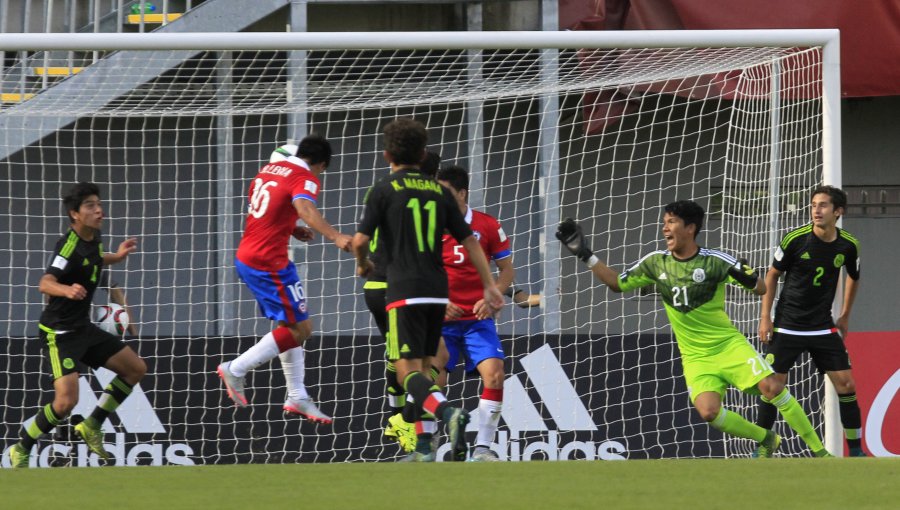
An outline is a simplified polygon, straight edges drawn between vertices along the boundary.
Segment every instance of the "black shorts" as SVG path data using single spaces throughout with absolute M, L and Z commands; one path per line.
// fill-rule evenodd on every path
M 851 368 L 849 356 L 841 336 L 837 333 L 812 336 L 805 336 L 774 332 L 766 350 L 766 359 L 777 373 L 786 374 L 804 351 L 808 351 L 819 372 L 847 370 Z
M 364 289 L 364 296 L 366 304 L 383 338 L 387 338 L 388 324 L 388 315 L 386 309 L 386 289 Z
M 111 357 L 127 346 L 122 339 L 111 334 L 91 323 L 77 329 L 60 334 L 40 324 L 40 337 L 47 352 L 47 358 L 50 363 L 51 373 L 53 380 L 74 372 L 80 372 L 79 368 L 85 365 L 95 369 L 104 366 Z
M 394 361 L 398 359 L 420 359 L 433 356 L 437 353 L 446 308 L 446 304 L 415 304 L 393 308 L 388 311 L 389 330 L 387 344 L 387 354 L 388 360 Z

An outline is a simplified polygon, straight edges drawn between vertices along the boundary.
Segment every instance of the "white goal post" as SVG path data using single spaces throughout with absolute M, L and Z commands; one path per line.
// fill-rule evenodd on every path
M 0 284 L 0 334 L 9 348 L 0 361 L 0 448 L 14 444 L 23 422 L 53 397 L 36 332 L 43 299 L 36 289 L 53 245 L 67 226 L 59 197 L 75 182 L 88 179 L 101 185 L 107 217 L 103 243 L 115 247 L 127 236 L 139 237 L 140 251 L 109 273 L 125 290 L 140 335 L 128 342 L 148 361 L 149 373 L 133 396 L 105 426 L 118 464 L 380 461 L 395 458 L 399 449 L 380 435 L 384 424 L 383 343 L 366 309 L 352 259 L 321 240 L 292 246 L 316 329 L 307 351 L 307 387 L 336 422 L 328 429 L 281 416 L 285 385 L 277 360 L 248 377 L 250 408 L 233 409 L 213 372 L 220 361 L 246 348 L 270 328 L 233 271 L 233 256 L 242 232 L 248 182 L 276 146 L 316 131 L 335 145 L 335 163 L 323 175 L 319 209 L 341 232 L 353 233 L 364 192 L 388 170 L 380 155 L 382 126 L 397 116 L 412 116 L 428 125 L 431 148 L 471 173 L 470 204 L 498 218 L 511 238 L 517 286 L 543 297 L 537 309 L 506 308 L 497 321 L 507 354 L 504 408 L 496 448 L 507 460 L 748 456 L 750 442 L 722 438 L 691 411 L 675 345 L 660 302 L 650 293 L 612 294 L 561 251 L 553 232 L 566 215 L 581 220 L 595 250 L 618 271 L 659 246 L 661 207 L 676 199 L 697 199 L 709 212 L 700 243 L 746 258 L 763 269 L 783 232 L 808 221 L 808 192 L 819 183 L 841 185 L 839 32 L 835 30 L 746 30 L 734 31 L 73 34 L 0 34 L 0 50 L 18 58 L 0 74 L 0 92 L 17 93 L 18 102 L 0 103 L 0 237 L 9 248 L 0 261 L 10 278 Z M 836 402 L 806 359 L 790 374 L 790 386 L 835 454 L 843 450 Z M 32 80 L 31 63 L 98 53 L 103 57 L 56 83 Z M 36 464 L 97 462 L 59 434 L 39 443 Z M 755 345 L 760 300 L 734 291 L 727 297 L 728 314 Z M 481 386 L 459 368 L 452 374 L 448 397 L 473 409 Z M 87 414 L 108 374 L 84 373 L 78 413 Z M 756 399 L 730 390 L 725 404 L 753 419 Z M 786 455 L 809 455 L 802 443 L 779 421 Z

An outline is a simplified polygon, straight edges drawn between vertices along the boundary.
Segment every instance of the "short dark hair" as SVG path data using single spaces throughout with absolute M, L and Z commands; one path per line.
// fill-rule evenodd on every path
M 423 124 L 410 118 L 401 117 L 387 124 L 384 129 L 384 150 L 391 156 L 393 163 L 400 165 L 411 165 L 420 166 L 427 143 L 427 131 Z
M 810 201 L 818 194 L 827 194 L 830 198 L 835 210 L 839 208 L 846 210 L 847 202 L 847 196 L 846 192 L 839 188 L 829 185 L 820 185 L 813 190 L 810 196 Z
M 467 170 L 459 166 L 447 166 L 438 171 L 436 179 L 439 181 L 445 181 L 449 183 L 454 190 L 459 191 L 465 190 L 468 191 L 469 185 L 469 178 Z
M 69 213 L 72 211 L 78 211 L 83 202 L 89 197 L 93 195 L 100 196 L 99 188 L 95 183 L 81 181 L 74 185 L 62 198 L 66 213 L 72 223 L 74 220 Z
M 429 150 L 426 154 L 425 158 L 420 165 L 420 173 L 432 178 L 435 178 L 440 166 L 441 161 L 441 157 L 439 153 Z
M 329 166 L 333 152 L 330 142 L 322 136 L 317 134 L 310 134 L 302 139 L 298 145 L 296 156 L 306 161 L 307 163 L 312 165 L 320 163 L 324 163 L 327 168 Z
M 702 229 L 704 220 L 705 212 L 703 208 L 697 202 L 686 200 L 679 200 L 671 203 L 665 206 L 664 211 L 683 220 L 685 226 L 692 224 L 696 226 L 694 237 L 696 238 Z

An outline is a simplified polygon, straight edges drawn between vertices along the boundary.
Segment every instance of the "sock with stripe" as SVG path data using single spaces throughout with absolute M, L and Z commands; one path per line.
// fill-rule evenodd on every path
M 710 425 L 723 432 L 734 436 L 753 440 L 760 443 L 766 436 L 766 429 L 750 422 L 737 413 L 728 411 L 722 406 L 714 420 L 710 422 Z
M 480 399 L 478 408 L 480 417 L 478 431 L 475 443 L 476 445 L 485 446 L 489 448 L 495 436 L 498 427 L 502 409 L 503 389 L 498 389 L 484 388 Z
M 407 375 L 404 381 L 404 387 L 407 393 L 411 395 L 413 399 L 425 412 L 430 413 L 435 416 L 443 416 L 443 412 L 448 406 L 446 398 L 440 390 L 438 386 L 420 372 L 414 371 Z
M 848 446 L 848 448 L 857 449 L 861 448 L 862 435 L 861 420 L 861 414 L 857 399 L 857 395 L 854 393 L 838 394 L 840 416 Z
M 415 422 L 415 426 L 417 438 L 417 443 L 414 451 L 425 454 L 431 453 L 432 449 L 432 440 L 437 428 L 435 419 L 433 414 L 421 412 L 419 419 Z
M 385 373 L 385 377 L 389 407 L 391 408 L 391 415 L 402 412 L 406 404 L 406 392 L 401 384 L 397 380 L 396 368 L 393 362 L 386 360 Z M 414 422 L 406 420 L 410 423 Z
M 298 346 L 289 328 L 282 326 L 263 336 L 255 345 L 251 347 L 231 362 L 229 369 L 234 376 L 243 377 L 250 371 L 264 363 L 272 360 L 281 353 Z
M 22 430 L 20 443 L 25 449 L 30 451 L 40 437 L 46 434 L 60 423 L 64 417 L 59 416 L 53 409 L 51 404 L 47 404 L 40 410 L 36 414 L 33 422 Z
M 98 429 L 111 413 L 115 411 L 128 396 L 132 393 L 134 387 L 117 376 L 104 388 L 104 391 L 99 400 L 97 406 L 86 420 L 91 428 Z
M 785 421 L 801 438 L 814 453 L 818 454 L 825 451 L 825 448 L 800 404 L 796 400 L 790 393 L 786 387 L 784 390 L 771 400 L 763 398 L 763 400 L 775 405 Z

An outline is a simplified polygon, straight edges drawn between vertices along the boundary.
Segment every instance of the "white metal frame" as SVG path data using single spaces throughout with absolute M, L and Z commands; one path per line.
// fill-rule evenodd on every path
M 140 34 L 115 33 L 63 34 L 0 34 L 0 51 L 73 50 L 274 50 L 359 49 L 419 49 L 438 48 L 471 49 L 487 48 L 498 49 L 618 48 L 637 47 L 671 48 L 686 47 L 800 47 L 821 46 L 823 50 L 823 183 L 840 187 L 842 183 L 841 153 L 840 66 L 840 34 L 838 29 L 772 30 L 644 31 L 571 31 L 444 32 L 385 32 L 381 33 L 279 32 L 144 33 Z M 826 377 L 825 418 L 825 441 L 827 449 L 838 456 L 843 453 L 843 436 L 834 388 Z M 552 281 L 545 290 L 545 296 L 555 296 L 556 290 Z M 838 291 L 834 307 L 839 310 L 843 294 Z M 553 186 L 552 175 L 544 175 L 545 185 Z M 544 204 L 548 210 L 552 208 L 552 196 Z M 552 319 L 544 327 L 553 329 Z M 554 190 L 558 202 L 558 181 Z M 544 267 L 545 271 L 554 272 L 552 267 Z M 554 274 L 546 274 L 552 280 Z

